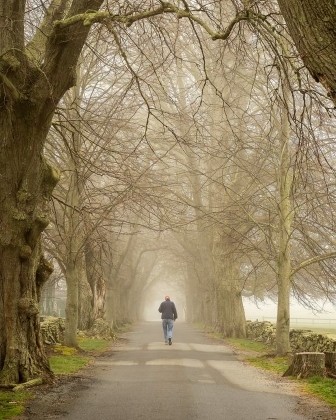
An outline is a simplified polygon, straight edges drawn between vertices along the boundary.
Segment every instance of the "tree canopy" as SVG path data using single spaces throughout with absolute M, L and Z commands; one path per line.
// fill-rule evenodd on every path
M 308 296 L 334 296 L 335 288 L 333 268 L 334 152 L 336 87 L 335 74 L 335 6 L 333 0 L 223 1 L 160 1 L 112 2 L 100 0 L 0 0 L 0 127 L 1 133 L 0 174 L 0 295 L 0 383 L 24 382 L 39 375 L 46 381 L 52 376 L 41 339 L 38 304 L 42 288 L 53 270 L 52 260 L 67 281 L 67 344 L 76 346 L 77 325 L 88 326 L 95 316 L 107 317 L 113 323 L 140 316 L 141 310 L 134 302 L 158 279 L 167 252 L 167 272 L 174 273 L 188 294 L 190 320 L 202 319 L 216 326 L 224 335 L 244 336 L 245 324 L 242 296 L 246 293 L 260 298 L 268 293 L 278 295 L 278 353 L 288 351 L 289 303 L 291 289 L 305 302 Z

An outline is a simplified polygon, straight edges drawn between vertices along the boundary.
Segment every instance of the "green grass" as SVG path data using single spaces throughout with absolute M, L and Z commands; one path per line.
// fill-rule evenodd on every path
M 226 338 L 225 341 L 231 344 L 238 349 L 263 353 L 265 352 L 270 353 L 273 349 L 268 345 L 264 343 L 259 342 L 247 339 L 231 338 Z
M 275 372 L 279 374 L 284 374 L 288 367 L 289 367 L 290 363 L 289 357 L 285 356 L 274 356 L 274 357 L 267 355 L 262 355 L 258 357 L 248 357 L 247 360 L 250 363 L 254 366 L 267 370 Z
M 245 360 L 252 365 L 265 370 L 272 371 L 280 375 L 284 373 L 290 365 L 291 361 L 290 357 L 286 356 L 275 356 L 269 353 L 275 352 L 271 347 L 265 344 L 246 339 L 226 339 L 224 340 L 238 349 L 258 353 L 251 355 L 246 355 Z M 298 380 L 305 391 L 315 396 L 334 407 L 336 407 L 336 380 L 328 378 L 313 377 L 308 379 L 300 379 Z M 297 378 L 292 377 L 293 381 Z
M 133 327 L 133 325 L 129 323 L 126 323 L 113 329 L 113 331 L 118 332 L 116 333 L 121 333 L 130 331 Z
M 76 373 L 89 364 L 92 360 L 92 356 L 98 355 L 110 347 L 110 341 L 98 339 L 79 337 L 77 341 L 82 352 L 77 349 L 60 345 L 55 345 L 53 348 L 53 354 L 49 356 L 49 361 L 51 368 L 55 375 L 74 374 Z M 4 391 L 0 390 L 0 420 L 6 420 L 18 416 L 23 413 L 25 401 L 31 398 L 32 394 L 27 392 L 20 392 Z M 84 354 L 88 351 L 88 355 Z
M 248 339 L 226 338 L 224 340 L 238 350 L 246 351 L 244 358 L 247 362 L 256 367 L 266 370 L 274 372 L 282 376 L 290 365 L 292 359 L 288 356 L 274 356 L 274 348 L 264 343 L 258 342 Z M 303 379 L 297 380 L 302 384 L 305 391 L 320 398 L 322 400 L 335 407 L 336 407 L 336 380 L 328 378 L 320 378 L 317 377 L 304 380 Z M 210 329 L 198 324 L 194 324 L 195 327 L 207 332 L 213 337 L 217 335 Z M 315 333 L 324 333 L 320 330 Z M 252 352 L 249 356 L 248 352 Z M 218 338 L 222 338 L 220 335 Z M 295 380 L 294 376 L 292 379 Z
M 24 402 L 30 398 L 31 394 L 25 391 L 15 393 L 7 391 L 0 391 L 0 420 L 6 420 L 19 415 L 23 413 L 24 409 Z
M 304 389 L 308 392 L 319 397 L 321 399 L 336 408 L 336 383 L 334 379 L 314 377 L 304 380 L 305 384 Z
M 246 360 L 251 364 L 262 369 L 271 371 L 275 372 L 279 374 L 283 374 L 287 369 L 290 364 L 290 358 L 286 356 L 282 357 L 273 355 L 275 349 L 264 343 L 253 341 L 254 340 L 244 339 L 229 338 L 224 340 L 233 345 L 236 349 L 241 350 L 250 351 L 256 353 L 252 356 L 246 356 Z
M 218 332 L 213 329 L 213 327 L 202 325 L 204 324 L 199 323 L 195 323 L 192 325 L 196 328 L 206 332 L 208 335 L 214 338 L 221 339 L 223 339 L 223 337 L 222 333 Z
M 59 344 L 56 344 L 53 348 L 53 350 L 54 352 L 62 355 L 63 356 L 72 356 L 77 354 L 78 352 L 78 350 L 76 348 L 64 346 Z
M 110 346 L 110 342 L 106 340 L 100 339 L 92 339 L 81 337 L 82 338 L 78 338 L 78 342 L 79 346 L 82 350 L 87 351 L 101 352 L 107 350 Z
M 49 358 L 50 366 L 55 375 L 64 374 L 73 374 L 89 364 L 92 358 L 84 356 L 82 353 L 79 354 L 77 349 L 60 345 L 56 345 L 54 348 L 55 355 L 51 355 Z M 102 339 L 95 339 L 79 337 L 78 342 L 80 349 L 86 352 L 90 352 L 90 355 L 98 355 L 110 347 L 110 342 Z
M 65 374 L 73 374 L 77 372 L 89 364 L 91 359 L 87 357 L 77 356 L 68 356 L 61 355 L 57 356 L 53 356 L 49 357 L 49 362 L 52 370 L 56 375 Z
M 68 347 L 60 345 L 55 345 L 53 350 L 55 354 L 50 356 L 49 355 L 49 360 L 50 366 L 55 375 L 66 374 L 72 374 L 77 372 L 84 367 L 89 364 L 90 358 L 78 355 L 78 351 L 76 348 Z

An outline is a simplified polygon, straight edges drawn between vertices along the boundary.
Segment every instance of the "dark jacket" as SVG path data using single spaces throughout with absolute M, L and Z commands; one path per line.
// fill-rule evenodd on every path
M 176 308 L 174 302 L 170 301 L 171 300 L 166 300 L 161 303 L 159 308 L 158 310 L 162 315 L 161 314 L 161 319 L 172 319 L 174 320 L 178 318 Z

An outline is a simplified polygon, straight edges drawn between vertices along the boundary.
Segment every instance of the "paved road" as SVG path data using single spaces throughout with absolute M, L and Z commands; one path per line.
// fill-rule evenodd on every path
M 292 395 L 288 384 L 270 380 L 268 376 L 255 369 L 237 360 L 235 355 L 229 347 L 215 343 L 202 332 L 194 329 L 189 325 L 177 321 L 174 328 L 173 346 L 166 346 L 163 341 L 160 322 L 142 323 L 127 334 L 128 343 L 110 357 L 97 361 L 95 371 L 96 379 L 75 398 L 63 405 L 63 420 L 131 420 L 135 419 L 152 420 L 267 420 L 302 420 L 306 418 L 295 413 L 297 398 Z

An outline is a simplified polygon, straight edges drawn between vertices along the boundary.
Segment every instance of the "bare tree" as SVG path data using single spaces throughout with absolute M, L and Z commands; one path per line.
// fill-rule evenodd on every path
M 280 36 L 284 26 L 276 13 L 270 13 L 265 2 L 218 2 L 208 10 L 206 4 L 201 7 L 183 2 L 181 10 L 173 3 L 159 1 L 137 2 L 131 5 L 127 2 L 102 5 L 104 0 L 51 0 L 42 4 L 34 0 L 17 2 L 0 0 L 0 16 L 0 123 L 2 134 L 2 146 L 0 156 L 0 208 L 1 220 L 0 249 L 2 257 L 0 267 L 0 293 L 3 298 L 0 304 L 0 382 L 11 383 L 28 380 L 37 376 L 43 376 L 47 381 L 51 374 L 39 334 L 38 300 L 41 288 L 52 270 L 51 264 L 42 256 L 40 244 L 41 233 L 48 224 L 48 205 L 52 191 L 59 179 L 59 171 L 51 167 L 44 158 L 43 151 L 46 139 L 57 105 L 67 90 L 75 84 L 77 63 L 91 27 L 98 23 L 105 24 L 115 43 L 122 46 L 122 39 L 128 31 L 143 35 L 148 27 L 147 19 L 156 18 L 152 33 L 164 43 L 171 41 L 171 37 L 160 29 L 160 21 L 185 18 L 195 30 L 196 24 L 210 35 L 213 40 L 226 40 L 246 23 L 272 40 L 281 41 Z M 331 97 L 335 99 L 334 61 L 335 51 L 335 33 L 333 27 L 335 8 L 331 0 L 293 0 L 289 2 L 278 0 L 301 56 L 315 79 L 323 83 Z M 149 86 L 146 92 L 147 100 L 152 94 Z M 150 116 L 158 118 L 153 111 Z M 305 34 L 303 43 L 301 33 Z

